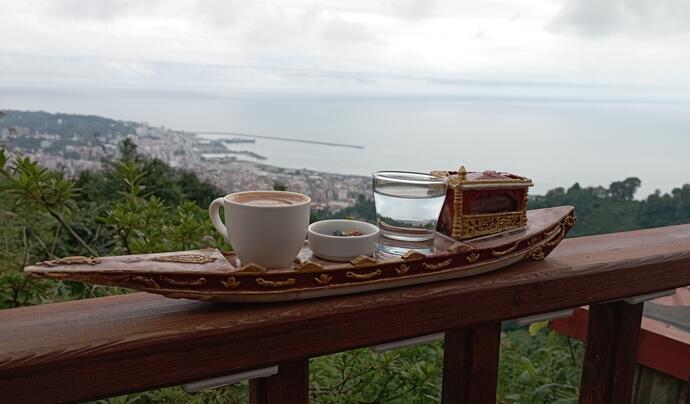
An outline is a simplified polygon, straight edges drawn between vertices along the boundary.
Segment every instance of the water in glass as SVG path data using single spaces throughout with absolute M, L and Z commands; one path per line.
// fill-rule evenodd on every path
M 379 172 L 374 174 L 374 197 L 376 208 L 377 224 L 380 228 L 382 237 L 379 242 L 379 249 L 387 253 L 402 254 L 412 249 L 427 253 L 432 251 L 436 225 L 446 194 L 446 180 L 425 174 L 397 172 Z

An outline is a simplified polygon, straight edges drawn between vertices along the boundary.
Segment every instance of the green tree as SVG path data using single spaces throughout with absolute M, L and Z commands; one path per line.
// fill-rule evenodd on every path
M 609 192 L 612 198 L 622 200 L 632 200 L 637 190 L 641 184 L 641 180 L 636 177 L 630 177 L 622 181 L 612 182 L 609 187 Z
M 281 183 L 275 182 L 273 186 L 273 190 L 278 191 L 287 191 L 287 186 Z
M 0 175 L 5 179 L 0 185 L 0 190 L 16 195 L 18 202 L 34 206 L 45 211 L 51 216 L 87 251 L 93 256 L 98 256 L 97 252 L 79 236 L 65 218 L 64 214 L 73 213 L 76 206 L 74 198 L 77 192 L 73 182 L 64 178 L 61 174 L 49 171 L 28 158 L 17 158 L 10 167 L 6 167 L 7 159 L 4 150 L 0 150 Z

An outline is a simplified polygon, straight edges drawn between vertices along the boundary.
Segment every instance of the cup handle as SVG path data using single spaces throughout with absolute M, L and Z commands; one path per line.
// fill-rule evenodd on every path
M 227 230 L 225 225 L 220 217 L 220 209 L 224 204 L 224 197 L 219 197 L 212 202 L 209 207 L 209 216 L 214 227 L 224 238 L 229 243 L 229 238 Z M 229 213 L 225 212 L 226 216 Z

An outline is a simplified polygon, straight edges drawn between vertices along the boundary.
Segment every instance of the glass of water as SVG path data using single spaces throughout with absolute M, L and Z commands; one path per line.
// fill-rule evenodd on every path
M 433 176 L 428 174 L 396 171 L 380 171 L 373 174 L 373 186 L 377 223 L 380 229 L 379 250 L 388 253 L 400 255 L 412 249 L 425 253 L 432 252 L 436 225 L 445 200 L 447 188 L 447 179 Z

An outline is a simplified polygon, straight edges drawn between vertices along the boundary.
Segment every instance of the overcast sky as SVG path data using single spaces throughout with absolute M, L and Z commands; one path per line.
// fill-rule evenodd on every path
M 690 77 L 690 1 L 684 0 L 442 0 L 322 1 L 168 0 L 160 1 L 98 0 L 0 0 L 0 85 L 23 87 L 60 87 L 200 90 L 219 92 L 366 94 L 449 94 L 587 97 L 631 97 L 670 100 L 689 99 Z

